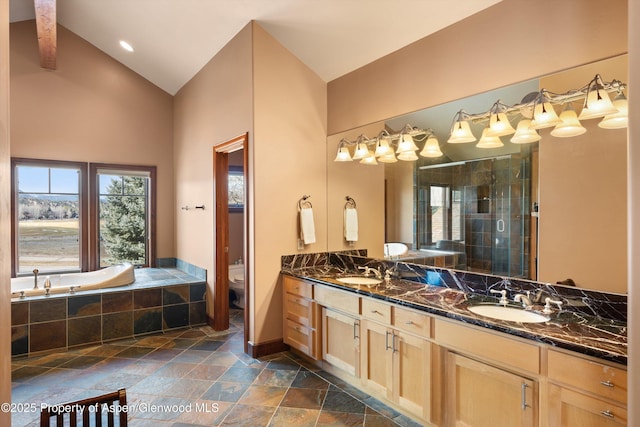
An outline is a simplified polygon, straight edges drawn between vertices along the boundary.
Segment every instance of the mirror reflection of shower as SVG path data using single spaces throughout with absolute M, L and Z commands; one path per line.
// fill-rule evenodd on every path
M 414 238 L 414 248 L 420 251 L 448 251 L 457 255 L 458 263 L 457 267 L 476 272 L 527 278 L 535 277 L 535 272 L 530 272 L 531 242 L 530 208 L 531 204 L 531 154 L 526 150 L 520 153 L 490 158 L 425 166 L 416 169 L 416 204 Z

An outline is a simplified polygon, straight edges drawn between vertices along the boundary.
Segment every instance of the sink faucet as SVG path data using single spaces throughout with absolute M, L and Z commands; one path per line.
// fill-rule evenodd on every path
M 520 294 L 516 294 L 514 297 L 514 302 L 519 303 L 521 303 L 524 308 L 529 308 L 533 305 L 529 296 L 529 295 Z
M 38 289 L 38 275 L 39 271 L 38 269 L 34 269 L 33 271 L 34 277 L 34 288 L 32 289 Z
M 363 276 L 368 277 L 372 274 L 378 279 L 382 278 L 382 274 L 379 269 L 375 269 L 367 266 L 359 266 L 358 268 L 364 271 Z

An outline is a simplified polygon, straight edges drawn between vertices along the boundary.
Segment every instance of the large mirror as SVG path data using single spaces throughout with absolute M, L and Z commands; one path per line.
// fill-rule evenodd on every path
M 581 124 L 587 129 L 583 135 L 565 138 L 552 136 L 549 128 L 539 130 L 542 140 L 527 144 L 512 144 L 509 137 L 503 137 L 504 147 L 487 149 L 475 148 L 476 142 L 450 145 L 447 141 L 455 113 L 462 109 L 470 113 L 486 111 L 498 100 L 508 105 L 519 104 L 526 95 L 545 89 L 554 93 L 562 93 L 585 86 L 597 73 L 605 79 L 627 81 L 627 56 L 623 55 L 569 70 L 461 99 L 330 136 L 328 140 L 329 206 L 336 206 L 348 195 L 359 203 L 360 237 L 356 244 L 347 242 L 336 232 L 329 236 L 329 250 L 342 250 L 352 247 L 367 248 L 371 257 L 386 257 L 384 242 L 404 243 L 410 250 L 398 257 L 406 261 L 555 283 L 562 282 L 585 288 L 626 294 L 626 129 L 604 129 L 597 126 L 599 119 L 585 120 Z M 444 156 L 370 166 L 355 162 L 332 162 L 341 138 L 353 140 L 362 134 L 373 138 L 383 129 L 393 133 L 401 130 L 406 124 L 423 129 L 433 129 Z M 340 212 L 329 211 L 329 230 L 342 230 Z M 471 130 L 479 138 L 485 123 L 477 123 Z M 510 117 L 513 127 L 517 125 L 518 117 Z M 579 114 L 581 106 L 577 101 L 575 106 Z

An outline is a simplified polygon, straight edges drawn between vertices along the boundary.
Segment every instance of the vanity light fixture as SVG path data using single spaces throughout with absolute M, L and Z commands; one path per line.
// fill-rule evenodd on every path
M 477 148 L 496 148 L 504 146 L 504 144 L 498 136 L 489 135 L 489 128 L 485 128 L 480 139 L 476 145 Z
M 396 151 L 399 154 L 411 151 L 414 152 L 420 148 L 415 144 L 412 133 L 415 129 L 408 124 L 403 127 L 400 133 L 400 137 L 398 143 L 398 147 Z
M 534 103 L 534 111 L 533 120 L 531 126 L 532 129 L 541 129 L 555 126 L 561 122 L 551 103 L 546 97 L 544 89 L 540 93 L 539 98 Z
M 454 117 L 453 124 L 451 130 L 450 137 L 447 142 L 450 143 L 463 143 L 472 142 L 476 141 L 476 138 L 470 130 L 470 126 L 468 120 L 468 114 L 463 111 L 465 110 L 459 110 Z
M 338 151 L 335 159 L 333 160 L 336 162 L 348 162 L 352 161 L 352 158 L 348 147 L 349 141 L 343 138 L 344 139 L 341 139 L 338 145 Z
M 487 132 L 487 136 L 493 136 L 497 137 L 509 135 L 515 133 L 515 129 L 513 128 L 504 112 L 507 106 L 503 104 L 499 99 L 490 109 L 489 126 Z
M 370 151 L 367 144 L 369 140 L 366 136 L 360 135 L 356 141 L 356 149 L 352 158 L 354 160 L 360 160 L 364 159 L 373 155 Z
M 420 153 L 421 156 L 426 157 L 439 157 L 443 155 L 442 151 L 440 150 L 439 143 L 438 139 L 433 134 L 428 137 L 423 149 Z
M 598 74 L 589 82 L 583 108 L 578 119 L 583 120 L 597 118 L 617 113 L 618 111 L 613 105 L 606 90 L 604 89 L 605 85 L 600 75 Z
M 540 140 L 542 138 L 536 130 L 531 128 L 531 119 L 523 119 L 518 123 L 516 131 L 510 141 L 516 144 L 522 144 L 535 142 Z
M 619 92 L 612 102 L 613 106 L 619 111 L 616 113 L 610 114 L 605 116 L 598 124 L 599 127 L 607 129 L 611 129 L 626 128 L 628 125 L 628 103 L 627 99 L 623 93 Z
M 119 43 L 121 47 L 125 50 L 129 52 L 133 52 L 134 50 L 131 44 L 123 40 L 120 40 Z
M 561 121 L 550 133 L 553 137 L 571 137 L 580 135 L 586 133 L 586 128 L 584 128 L 578 119 L 577 115 L 571 103 L 567 103 L 565 109 L 561 113 L 559 117 Z

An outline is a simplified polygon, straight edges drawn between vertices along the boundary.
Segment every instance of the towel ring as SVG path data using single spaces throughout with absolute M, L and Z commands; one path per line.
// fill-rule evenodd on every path
M 354 199 L 349 196 L 347 196 L 344 198 L 348 201 L 345 204 L 345 209 L 348 208 L 356 208 L 356 203 Z
M 307 200 L 312 196 L 308 195 L 303 195 L 301 199 L 299 199 L 298 204 L 298 210 L 302 210 L 304 208 L 312 208 L 312 204 Z

